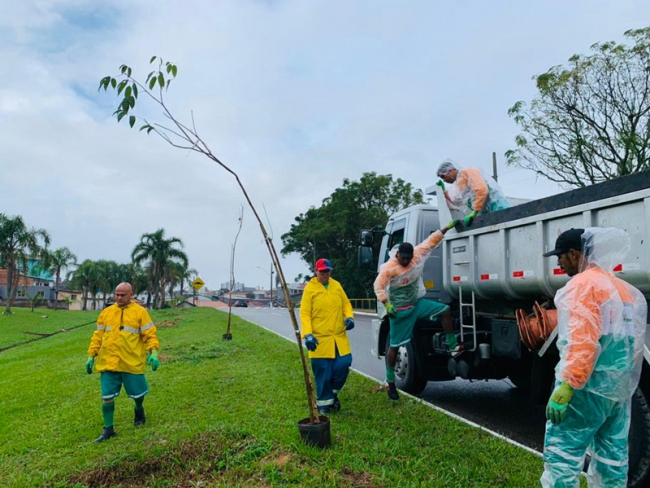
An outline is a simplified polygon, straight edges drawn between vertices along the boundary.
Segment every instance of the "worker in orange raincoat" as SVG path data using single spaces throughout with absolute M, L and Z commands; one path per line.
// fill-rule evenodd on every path
M 97 327 L 92 336 L 86 364 L 86 373 L 91 374 L 95 365 L 96 371 L 100 373 L 104 427 L 103 432 L 94 442 L 102 442 L 115 436 L 114 423 L 115 400 L 123 385 L 127 395 L 135 401 L 134 426 L 144 425 L 146 420 L 143 404 L 144 398 L 148 391 L 148 387 L 144 373 L 147 364 L 151 364 L 153 372 L 159 368 L 158 350 L 160 346 L 156 333 L 156 328 L 146 309 L 132 301 L 133 293 L 130 283 L 120 283 L 115 290 L 116 303 L 104 309 L 98 317 Z
M 496 181 L 490 177 L 486 177 L 478 168 L 467 168 L 461 169 L 451 161 L 445 161 L 438 167 L 437 174 L 444 182 L 439 180 L 436 184 L 443 189 L 447 203 L 460 208 L 467 207 L 472 212 L 464 218 L 464 225 L 469 226 L 474 218 L 480 213 L 493 212 L 511 207 L 510 203 L 503 194 Z M 445 183 L 454 184 L 448 191 Z
M 458 223 L 454 220 L 445 227 L 431 234 L 422 242 L 414 247 L 411 243 L 403 242 L 391 250 L 390 257 L 381 267 L 373 286 L 378 301 L 382 303 L 389 318 L 389 346 L 386 356 L 386 382 L 388 399 L 398 400 L 399 396 L 395 382 L 395 369 L 399 349 L 411 341 L 415 324 L 418 319 L 435 320 L 439 317 L 446 336 L 450 354 L 454 357 L 461 353 L 462 345 L 458 344 L 453 328 L 453 319 L 448 305 L 424 298 L 426 291 L 422 278 L 425 264 L 432 250 L 440 244 L 445 234 Z
M 302 327 L 302 337 L 309 352 L 317 390 L 317 407 L 320 414 L 329 415 L 332 410 L 338 411 L 342 408 L 338 396 L 347 379 L 352 362 L 352 354 L 347 331 L 354 329 L 354 319 L 352 306 L 344 290 L 339 282 L 331 278 L 332 266 L 329 259 L 319 259 L 315 265 L 316 277 L 312 278 L 304 289 L 300 307 L 300 315 Z
M 642 367 L 647 314 L 647 304 L 642 292 L 613 275 L 613 269 L 623 261 L 630 248 L 630 238 L 625 231 L 613 228 L 589 228 L 585 229 L 571 229 L 560 234 L 553 249 L 543 256 L 557 256 L 558 264 L 572 279 L 556 293 L 554 301 L 558 311 L 558 334 L 557 345 L 561 358 L 556 368 L 556 385 L 546 409 L 547 419 L 544 452 L 544 472 L 540 481 L 544 487 L 580 487 L 579 478 L 587 450 L 591 456 L 587 476 L 589 485 L 596 487 L 625 487 L 627 483 L 628 461 L 628 434 L 630 426 L 631 398 L 638 385 Z

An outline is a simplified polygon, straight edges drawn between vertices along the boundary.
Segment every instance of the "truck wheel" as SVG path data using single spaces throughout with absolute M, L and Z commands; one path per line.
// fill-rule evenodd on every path
M 647 397 L 639 387 L 632 397 L 632 406 L 630 432 L 628 440 L 629 444 L 629 462 L 628 487 L 640 488 L 650 485 L 650 403 Z
M 398 388 L 413 395 L 417 395 L 423 391 L 427 384 L 427 380 L 422 378 L 419 374 L 417 364 L 414 348 L 411 341 L 398 349 L 395 367 L 395 383 Z M 386 346 L 386 352 L 388 352 L 390 343 L 389 337 L 387 337 Z

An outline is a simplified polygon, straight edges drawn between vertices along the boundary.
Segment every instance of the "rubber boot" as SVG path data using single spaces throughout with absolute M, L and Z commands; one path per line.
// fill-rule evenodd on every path
M 136 427 L 145 425 L 146 421 L 144 406 L 143 408 L 134 410 L 135 413 L 134 418 L 134 426 L 137 426 Z
M 390 400 L 399 400 L 399 394 L 398 394 L 396 386 L 394 382 L 389 382 L 387 385 L 387 394 Z
M 102 434 L 93 442 L 98 443 L 111 439 L 110 438 L 117 436 L 113 426 L 109 426 L 111 427 L 105 427 L 103 430 Z

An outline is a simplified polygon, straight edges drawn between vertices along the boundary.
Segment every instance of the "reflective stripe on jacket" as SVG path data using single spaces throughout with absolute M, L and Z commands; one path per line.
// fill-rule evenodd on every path
M 97 321 L 97 329 L 93 334 L 88 352 L 88 356 L 97 356 L 95 365 L 98 372 L 109 371 L 137 374 L 144 374 L 146 364 L 147 352 L 160 347 L 156 334 L 156 328 L 146 309 L 133 302 L 121 309 L 116 303 L 102 311 Z
M 312 278 L 304 289 L 300 307 L 300 315 L 302 326 L 302 339 L 308 334 L 313 334 L 319 342 L 316 351 L 309 352 L 309 358 L 335 358 L 335 345 L 339 352 L 339 355 L 344 356 L 351 353 L 351 350 L 344 323 L 345 318 L 353 318 L 353 312 L 351 304 L 345 292 L 339 282 L 330 278 L 327 290 L 316 278 Z

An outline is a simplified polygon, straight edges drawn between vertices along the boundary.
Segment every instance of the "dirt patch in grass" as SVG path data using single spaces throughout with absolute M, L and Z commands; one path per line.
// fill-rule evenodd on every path
M 245 434 L 226 434 L 218 432 L 207 432 L 181 442 L 161 454 L 152 453 L 152 457 L 143 459 L 128 458 L 117 464 L 77 473 L 66 481 L 71 485 L 80 484 L 90 487 L 140 487 L 153 485 L 155 480 L 164 479 L 174 487 L 196 487 L 205 483 L 209 485 L 222 483 L 239 485 L 252 483 L 256 486 L 266 485 L 260 478 L 258 466 L 261 458 L 269 454 L 271 447 Z
M 90 488 L 115 487 L 127 488 L 153 486 L 162 482 L 166 486 L 182 487 L 213 486 L 248 486 L 263 487 L 285 482 L 295 485 L 296 479 L 291 479 L 298 471 L 311 478 L 313 470 L 319 471 L 319 467 L 307 465 L 297 454 L 287 452 L 271 442 L 258 440 L 246 433 L 238 432 L 210 431 L 182 441 L 160 453 L 155 452 L 163 443 L 153 446 L 149 458 L 132 456 L 112 465 L 76 473 L 64 481 L 68 486 L 86 486 Z M 338 485 L 344 487 L 382 487 L 373 475 L 366 472 L 356 472 L 346 466 L 336 473 Z
M 158 328 L 171 328 L 176 327 L 179 322 L 183 319 L 177 318 L 173 318 L 175 319 L 159 321 L 154 321 L 154 325 Z
M 369 473 L 364 471 L 359 473 L 354 471 L 345 465 L 339 472 L 340 485 L 346 485 L 354 487 L 378 487 L 384 485 L 378 484 L 374 476 Z

